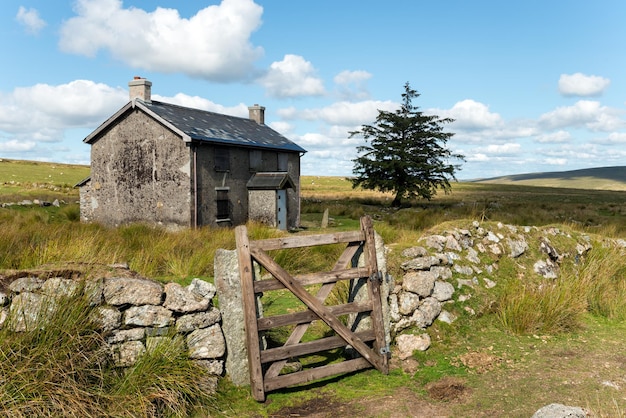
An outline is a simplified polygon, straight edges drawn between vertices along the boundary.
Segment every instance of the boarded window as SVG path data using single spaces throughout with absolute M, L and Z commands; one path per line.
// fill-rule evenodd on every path
M 278 153 L 278 170 L 276 171 L 287 172 L 288 170 L 288 154 L 286 153 Z
M 229 149 L 224 147 L 217 147 L 214 149 L 215 159 L 215 170 L 221 172 L 230 171 L 230 156 Z
M 262 169 L 262 151 L 260 150 L 250 150 L 249 155 L 250 162 L 249 165 L 250 171 L 254 172 L 261 171 Z
M 216 220 L 226 220 L 230 219 L 230 204 L 228 194 L 229 188 L 223 188 L 219 189 L 216 189 L 217 199 L 216 197 L 217 211 Z

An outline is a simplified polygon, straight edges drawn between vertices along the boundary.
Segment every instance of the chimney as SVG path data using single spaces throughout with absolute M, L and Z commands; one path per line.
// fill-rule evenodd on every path
M 255 104 L 252 106 L 248 107 L 249 111 L 249 119 L 253 120 L 259 124 L 264 126 L 264 117 L 265 107 Z
M 133 80 L 128 83 L 129 89 L 129 96 L 131 101 L 136 98 L 149 103 L 151 102 L 151 89 L 152 83 L 146 79 L 138 76 L 135 76 Z

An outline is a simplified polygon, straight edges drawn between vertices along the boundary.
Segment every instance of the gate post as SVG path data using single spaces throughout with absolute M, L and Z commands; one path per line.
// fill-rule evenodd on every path
M 235 228 L 235 236 L 236 240 L 241 278 L 243 306 L 244 310 L 244 318 L 257 318 L 256 303 L 256 299 L 253 284 L 254 276 L 248 236 L 246 227 L 242 225 Z M 256 401 L 265 401 L 265 394 L 263 384 L 263 372 L 261 367 L 260 354 L 260 348 L 258 342 L 258 328 L 257 321 L 246 320 L 245 325 L 246 337 L 248 352 L 248 363 L 250 374 L 250 382 L 252 395 Z

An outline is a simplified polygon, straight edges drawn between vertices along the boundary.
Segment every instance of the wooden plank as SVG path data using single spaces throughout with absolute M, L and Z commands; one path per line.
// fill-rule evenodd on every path
M 371 217 L 367 216 L 361 218 L 361 228 L 363 229 L 365 237 L 365 250 L 366 260 L 370 273 L 370 277 L 374 276 L 374 279 L 368 280 L 369 284 L 368 289 L 370 301 L 372 302 L 373 310 L 371 315 L 372 327 L 376 336 L 376 340 L 375 349 L 382 354 L 380 363 L 375 365 L 380 372 L 387 375 L 389 371 L 388 360 L 388 356 L 380 351 L 387 346 L 385 336 L 384 324 L 382 316 L 382 305 L 380 291 L 380 282 L 378 279 L 379 272 L 377 262 L 375 243 L 375 236 Z
M 356 242 L 350 242 L 335 264 L 332 271 L 336 271 L 344 269 L 348 265 L 352 265 L 352 260 L 357 252 L 361 248 L 361 244 Z M 298 344 L 309 327 L 310 323 L 311 322 L 299 324 L 296 326 L 286 341 L 284 345 L 287 346 Z M 288 360 L 281 360 L 272 363 L 266 372 L 265 378 L 277 377 Z M 336 283 L 333 282 L 323 284 L 316 294 L 316 298 L 323 303 L 330 294 Z M 315 320 L 319 318 L 313 313 L 315 316 Z M 276 281 L 283 287 L 282 283 Z M 335 311 L 334 315 L 339 315 Z
M 313 369 L 308 369 L 298 372 L 266 379 L 264 383 L 264 389 L 267 391 L 272 391 L 277 389 L 304 383 L 323 378 L 373 367 L 365 358 L 357 358 L 339 363 L 335 363 Z
M 369 277 L 367 268 L 359 268 L 354 268 L 318 273 L 314 273 L 294 276 L 295 279 L 303 286 L 336 282 L 340 280 L 348 280 L 365 277 Z M 271 278 L 273 279 L 266 279 L 254 282 L 254 292 L 259 293 L 274 290 L 284 289 L 285 287 L 279 280 Z
M 354 333 L 349 329 L 337 318 L 330 313 L 327 307 L 323 306 L 315 297 L 306 291 L 294 278 L 263 251 L 257 248 L 250 248 L 250 252 L 255 259 L 275 277 L 279 280 L 297 297 L 303 302 L 314 312 L 350 345 L 351 345 L 366 359 L 379 370 L 383 369 L 383 357 L 371 349 L 363 342 L 355 337 Z
M 257 327 L 259 331 L 263 331 L 278 327 L 296 324 L 302 324 L 309 323 L 320 318 L 313 312 L 309 310 L 288 314 L 276 315 L 269 317 L 258 318 Z M 329 311 L 335 316 L 346 315 L 344 314 L 367 312 L 372 311 L 372 305 L 371 301 L 363 301 L 339 305 L 329 306 Z
M 363 241 L 364 237 L 362 231 L 348 231 L 329 234 L 323 234 L 298 236 L 259 240 L 251 242 L 251 248 L 258 248 L 266 251 L 284 249 L 333 244 L 352 242 L 359 241 Z
M 337 348 L 342 347 L 347 345 L 345 341 L 341 336 L 336 335 L 308 342 L 293 345 L 278 347 L 267 349 L 261 351 L 261 364 L 312 354 L 317 352 L 331 350 Z M 375 340 L 375 335 L 372 329 L 355 333 L 356 337 L 367 342 Z
M 265 396 L 263 385 L 263 372 L 261 367 L 260 348 L 257 324 L 257 315 L 255 295 L 253 288 L 253 283 L 254 277 L 246 226 L 236 226 L 235 232 L 241 281 L 245 328 L 251 389 L 253 398 L 258 401 L 265 401 Z

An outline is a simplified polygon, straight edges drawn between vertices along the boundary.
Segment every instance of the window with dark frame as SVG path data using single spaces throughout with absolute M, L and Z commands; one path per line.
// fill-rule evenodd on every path
M 214 147 L 215 165 L 215 170 L 221 172 L 230 171 L 230 153 L 228 148 L 224 147 Z
M 262 151 L 260 150 L 250 150 L 249 155 L 249 169 L 252 173 L 253 172 L 261 171 L 262 167 Z
M 230 220 L 230 204 L 228 196 L 228 189 L 216 189 L 216 195 L 217 213 L 216 218 L 219 222 L 219 220 Z
M 276 171 L 283 172 L 287 172 L 288 170 L 288 154 L 286 153 L 278 153 L 277 159 L 278 161 L 278 170 Z

